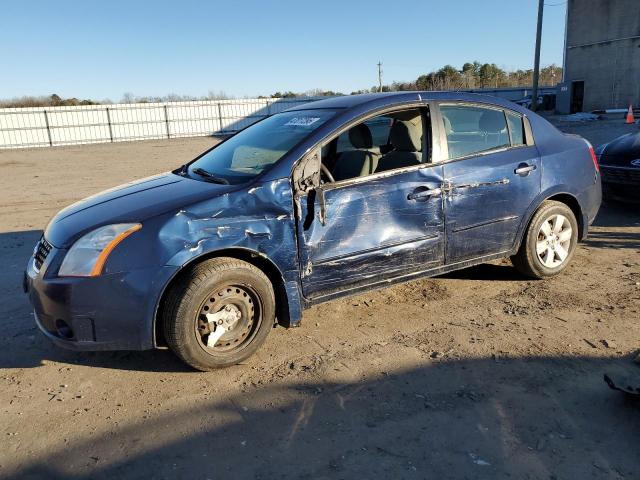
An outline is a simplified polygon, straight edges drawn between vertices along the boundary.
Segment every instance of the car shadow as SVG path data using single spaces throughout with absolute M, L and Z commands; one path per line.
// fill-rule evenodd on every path
M 606 248 L 625 248 L 637 250 L 640 250 L 640 234 L 623 232 L 602 232 L 596 231 L 590 233 L 588 238 L 585 244 L 591 247 Z
M 139 351 L 95 351 L 77 352 L 57 347 L 42 335 L 34 323 L 33 317 L 29 314 L 24 316 L 26 325 L 17 332 L 9 336 L 8 341 L 0 341 L 0 369 L 15 368 L 33 368 L 41 366 L 46 362 L 56 362 L 62 364 L 118 370 L 152 372 L 190 372 L 194 371 L 181 361 L 168 349 L 163 349 Z
M 626 231 L 622 232 L 617 230 L 620 228 L 636 227 L 640 229 L 640 208 L 636 205 L 608 201 L 603 204 L 599 213 L 593 224 L 586 242 L 586 246 L 601 248 L 619 248 L 640 249 L 640 230 L 633 232 Z
M 382 370 L 385 364 L 371 365 L 368 376 L 349 381 L 327 380 L 341 361 L 328 360 L 311 371 L 293 373 L 286 380 L 215 395 L 213 401 L 205 391 L 190 394 L 188 401 L 170 400 L 142 417 L 118 415 L 117 429 L 97 432 L 79 427 L 66 433 L 65 443 L 34 453 L 20 463 L 8 458 L 3 466 L 5 473 L 23 478 L 108 479 L 166 478 L 303 479 L 357 478 L 465 478 L 484 479 L 511 478 L 640 478 L 637 444 L 640 437 L 640 405 L 609 389 L 602 380 L 604 373 L 640 373 L 640 368 L 621 358 L 566 356 L 530 357 L 493 359 L 489 358 L 424 360 L 412 369 L 389 373 Z M 199 374 L 208 382 L 223 383 L 213 374 Z M 145 388 L 154 388 L 157 380 L 149 379 Z M 160 389 L 171 390 L 166 384 L 156 384 Z
M 605 200 L 602 205 L 600 210 L 593 224 L 594 227 L 640 227 L 640 205 Z
M 506 263 L 500 264 L 483 264 L 447 273 L 436 278 L 445 279 L 470 280 L 485 281 L 527 281 L 532 279 L 522 274 L 512 266 L 510 262 L 506 260 Z
M 73 365 L 104 368 L 108 369 L 132 371 L 177 373 L 175 372 L 194 372 L 191 368 L 181 361 L 169 349 L 163 349 L 140 351 L 117 351 L 95 352 L 73 352 L 58 348 L 52 345 L 52 349 L 46 349 L 48 354 L 44 356 L 46 360 Z

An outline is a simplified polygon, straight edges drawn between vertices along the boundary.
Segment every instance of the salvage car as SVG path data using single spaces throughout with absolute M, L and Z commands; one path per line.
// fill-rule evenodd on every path
M 619 201 L 636 203 L 640 202 L 640 131 L 621 136 L 610 142 L 599 146 L 596 151 L 601 169 L 603 192 L 605 198 Z
M 202 371 L 239 363 L 256 351 L 275 325 L 299 326 L 304 308 L 336 298 L 426 276 L 431 276 L 508 256 L 524 275 L 540 279 L 560 274 L 572 260 L 577 242 L 585 238 L 601 203 L 601 183 L 592 145 L 578 136 L 564 135 L 540 116 L 505 100 L 475 94 L 436 92 L 403 92 L 336 97 L 302 105 L 265 118 L 222 142 L 176 170 L 112 189 L 65 208 L 49 222 L 28 263 L 24 281 L 40 330 L 57 345 L 78 350 L 141 350 L 169 346 L 184 362 Z

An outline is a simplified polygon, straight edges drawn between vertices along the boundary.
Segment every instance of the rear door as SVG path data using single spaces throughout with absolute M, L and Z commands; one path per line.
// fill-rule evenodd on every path
M 523 216 L 540 191 L 541 185 L 540 159 L 526 119 L 517 112 L 480 104 L 440 103 L 439 113 L 443 128 L 443 141 L 448 151 L 443 167 L 445 198 L 446 236 L 447 242 L 445 255 L 447 264 L 509 251 L 513 247 L 518 229 Z

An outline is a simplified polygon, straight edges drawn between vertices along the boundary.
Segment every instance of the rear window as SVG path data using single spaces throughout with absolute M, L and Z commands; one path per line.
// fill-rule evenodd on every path
M 510 132 L 511 134 L 511 142 L 512 146 L 519 146 L 525 144 L 524 137 L 524 131 L 523 120 L 522 116 L 512 112 L 507 111 L 506 114 Z

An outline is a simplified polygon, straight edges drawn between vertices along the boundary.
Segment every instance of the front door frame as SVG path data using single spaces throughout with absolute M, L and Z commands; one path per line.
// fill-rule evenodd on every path
M 294 166 L 294 174 L 292 182 L 296 222 L 296 239 L 301 288 L 303 283 L 303 278 L 308 275 L 313 267 L 308 261 L 303 251 L 305 247 L 301 232 L 306 219 L 301 218 L 302 208 L 302 202 L 309 202 L 311 195 L 323 197 L 327 191 L 383 179 L 422 169 L 429 169 L 435 167 L 442 167 L 441 162 L 446 154 L 446 144 L 443 152 L 441 140 L 443 128 L 440 122 L 435 121 L 433 116 L 435 101 L 420 100 L 416 101 L 405 102 L 372 110 L 351 120 L 328 134 L 309 149 L 296 166 L 307 164 L 318 165 L 321 158 L 322 147 L 340 135 L 356 125 L 381 115 L 414 109 L 420 109 L 424 119 L 424 110 L 428 111 L 430 119 L 431 147 L 431 162 L 377 173 L 363 177 L 357 177 L 328 184 L 320 185 L 317 179 L 312 186 L 309 182 L 301 182 L 296 176 Z M 303 298 L 308 302 L 321 301 L 322 297 L 306 298 L 303 292 Z M 442 265 L 430 265 L 425 271 L 440 267 Z M 353 290 L 367 288 L 367 285 L 359 285 Z M 442 210 L 442 227 L 444 235 L 444 214 Z M 312 221 L 321 221 L 326 219 L 314 217 Z M 440 192 L 441 206 L 443 207 L 443 194 Z M 326 297 L 334 297 L 336 293 L 328 293 Z M 446 234 L 443 238 L 443 252 L 445 247 Z M 371 284 L 375 284 L 380 279 L 372 279 Z M 319 170 L 314 176 L 319 180 Z M 320 217 L 324 216 L 324 211 L 320 211 Z M 407 276 L 406 272 L 400 276 Z

